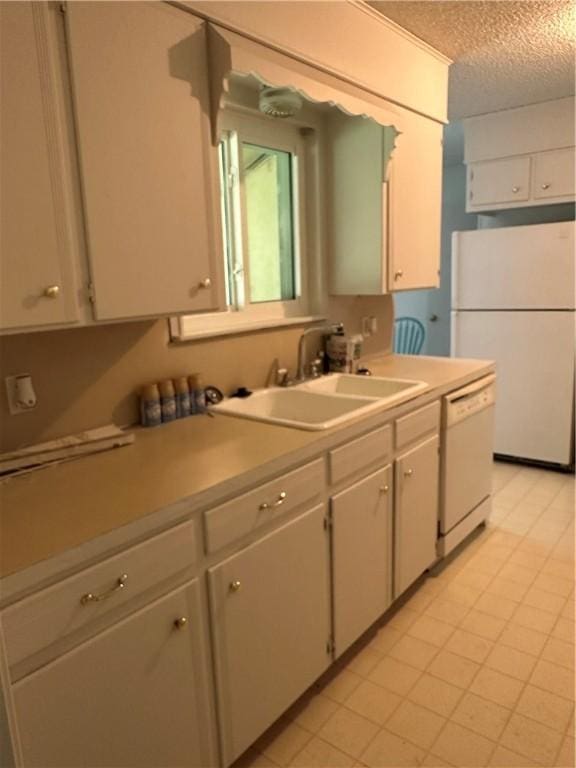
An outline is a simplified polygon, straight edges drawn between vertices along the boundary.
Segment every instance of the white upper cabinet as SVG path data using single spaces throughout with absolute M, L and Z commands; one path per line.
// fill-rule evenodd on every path
M 70 198 L 70 180 L 58 58 L 53 32 L 57 11 L 54 5 L 26 2 L 4 3 L 0 4 L 1 66 L 1 115 L 0 150 L 2 158 L 0 176 L 0 328 L 4 330 L 73 323 L 78 320 L 73 264 L 74 250 Z
M 442 124 L 403 110 L 398 116 L 399 131 L 393 125 L 385 127 L 363 117 L 350 117 L 337 112 L 329 117 L 329 165 L 330 169 L 329 200 L 331 275 L 330 292 L 336 295 L 377 295 L 392 291 L 436 287 L 439 283 L 442 149 Z
M 402 132 L 396 139 L 396 147 L 391 158 L 389 176 L 389 249 L 388 268 L 389 290 L 396 291 L 438 287 L 440 279 L 440 243 L 442 184 L 442 124 L 407 111 L 404 115 Z
M 465 161 L 468 167 L 467 182 L 467 211 L 475 212 L 571 202 L 575 199 L 574 96 L 469 118 L 464 121 L 465 147 Z
M 393 127 L 386 129 L 374 121 L 363 117 L 350 117 L 336 109 L 329 115 L 329 166 L 331 174 L 329 189 L 329 204 L 331 271 L 330 289 L 332 294 L 372 295 L 387 292 L 387 279 L 388 225 L 386 169 L 395 134 Z
M 534 198 L 543 200 L 560 196 L 575 199 L 575 154 L 573 148 L 540 153 L 534 156 L 533 186 L 532 193 Z
M 216 194 L 210 140 L 206 34 L 204 21 L 162 3 L 72 3 L 67 4 L 67 34 L 72 77 L 95 317 L 107 320 L 207 310 L 218 307 Z
M 481 162 L 468 165 L 468 200 L 470 207 L 487 206 L 494 204 L 519 202 L 528 200 L 530 193 L 530 157 L 522 156 Z

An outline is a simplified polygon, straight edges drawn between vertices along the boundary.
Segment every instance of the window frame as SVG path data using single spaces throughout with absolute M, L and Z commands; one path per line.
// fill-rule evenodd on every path
M 315 303 L 311 288 L 311 266 L 317 262 L 317 255 L 308 253 L 308 232 L 315 209 L 307 206 L 307 192 L 310 188 L 310 174 L 318 171 L 312 168 L 308 138 L 309 130 L 296 121 L 274 119 L 245 108 L 231 105 L 226 108 L 221 119 L 222 135 L 235 135 L 237 154 L 243 142 L 292 153 L 296 167 L 295 181 L 292 185 L 292 201 L 295 283 L 297 295 L 295 299 L 266 302 L 246 303 L 240 308 L 228 306 L 223 311 L 180 316 L 170 320 L 170 329 L 173 340 L 184 341 L 197 338 L 237 333 L 255 329 L 293 325 L 314 322 L 325 318 L 313 311 Z M 231 190 L 220 187 L 223 245 L 226 249 L 227 236 L 232 236 L 234 252 L 241 248 L 243 263 L 243 282 L 249 294 L 249 262 L 246 258 L 247 238 L 245 194 L 238 156 L 232 157 L 237 169 L 232 179 Z M 236 293 L 236 287 L 229 291 L 229 254 L 222 252 L 221 257 L 226 290 L 226 300 Z M 219 144 L 217 169 L 222 169 L 221 148 Z M 231 203 L 229 215 L 226 219 L 223 214 L 224 206 Z

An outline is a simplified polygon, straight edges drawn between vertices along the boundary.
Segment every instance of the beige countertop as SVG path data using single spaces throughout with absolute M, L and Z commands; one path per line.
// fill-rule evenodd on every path
M 361 419 L 346 427 L 314 432 L 282 427 L 226 416 L 207 417 L 198 416 L 150 430 L 138 429 L 132 445 L 46 468 L 33 473 L 4 480 L 0 485 L 0 577 L 11 575 L 185 500 L 192 506 L 235 491 L 235 481 L 245 484 L 256 478 L 255 473 L 265 466 L 268 471 L 278 471 L 301 458 L 305 459 L 362 430 L 374 419 Z M 431 387 L 417 398 L 388 411 L 395 416 L 493 371 L 493 365 L 486 361 L 390 355 L 366 361 L 375 375 L 425 380 Z

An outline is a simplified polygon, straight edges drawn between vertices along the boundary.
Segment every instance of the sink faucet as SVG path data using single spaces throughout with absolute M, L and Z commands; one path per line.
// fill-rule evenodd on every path
M 305 343 L 307 336 L 313 333 L 334 333 L 344 328 L 342 323 L 336 323 L 320 326 L 312 327 L 304 330 L 301 335 L 298 344 L 297 372 L 296 381 L 303 381 L 306 379 L 305 370 Z

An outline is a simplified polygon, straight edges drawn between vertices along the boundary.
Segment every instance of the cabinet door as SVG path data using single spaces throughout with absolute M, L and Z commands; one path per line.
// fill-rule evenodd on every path
M 44 768 L 122 766 L 196 766 L 200 768 L 215 763 L 209 743 L 210 726 L 206 719 L 210 710 L 205 679 L 207 662 L 203 646 L 198 582 L 194 581 L 167 595 L 15 684 L 13 694 L 24 765 Z M 188 622 L 179 629 L 174 622 L 184 616 Z
M 388 195 L 389 201 L 388 262 L 388 284 L 391 291 L 436 287 L 439 285 L 442 165 L 442 125 L 431 120 L 414 114 L 404 113 L 403 118 L 403 132 L 396 137 L 396 145 L 390 164 Z
M 335 650 L 337 657 L 345 650 L 375 621 L 383 614 L 391 602 L 392 550 L 392 477 L 391 466 L 386 466 L 331 499 L 334 627 Z
M 574 148 L 560 150 L 536 154 L 534 160 L 533 197 L 537 199 L 564 197 L 575 198 L 575 152 Z
M 438 526 L 438 504 L 439 474 L 438 437 L 436 436 L 404 454 L 397 459 L 395 467 L 395 487 L 396 497 L 395 520 L 395 558 L 394 597 L 400 596 L 436 559 L 436 545 Z
M 385 170 L 387 161 L 386 129 L 374 122 L 363 117 L 353 117 L 333 108 L 327 117 L 328 133 L 328 155 L 330 159 L 330 180 L 328 191 L 331 246 L 330 281 L 330 293 L 334 295 L 379 295 L 387 291 L 386 265 L 387 219 Z
M 511 203 L 510 207 L 514 207 L 513 203 L 527 201 L 530 195 L 530 157 L 524 156 L 475 163 L 468 166 L 468 208 L 475 209 L 480 207 L 488 208 L 493 204 Z
M 317 679 L 330 663 L 327 647 L 330 631 L 328 543 L 323 506 L 318 506 L 209 570 L 209 582 L 215 652 L 220 729 L 224 761 L 227 766 L 283 713 L 285 709 Z
M 115 319 L 213 309 L 218 305 L 214 259 L 217 249 L 213 240 L 218 229 L 214 220 L 215 206 L 210 170 L 211 152 L 209 129 L 205 24 L 193 16 L 163 3 L 116 2 L 80 3 L 67 4 L 68 40 L 73 81 L 95 311 L 97 319 Z
M 58 11 L 47 3 L 0 3 L 1 94 L 0 169 L 0 255 L 0 328 L 11 329 L 75 322 L 79 317 L 75 299 L 69 177 L 66 136 L 62 108 L 62 85 L 60 81 L 54 32 Z

